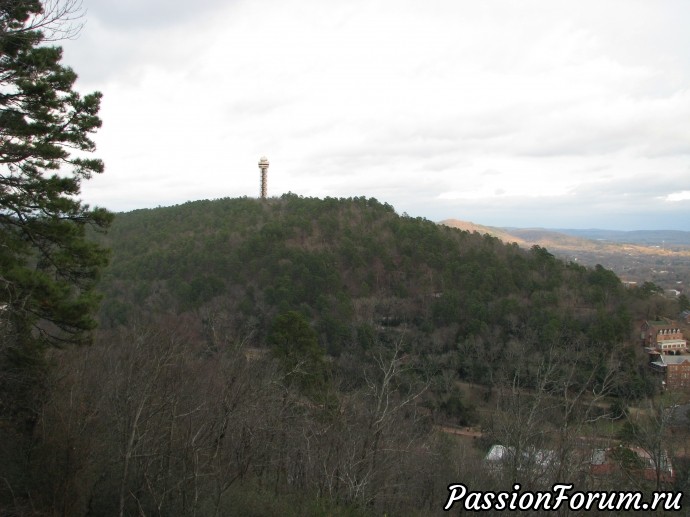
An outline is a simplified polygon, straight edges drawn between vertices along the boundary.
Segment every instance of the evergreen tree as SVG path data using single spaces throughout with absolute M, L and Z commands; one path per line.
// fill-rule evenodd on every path
M 61 64 L 62 50 L 49 42 L 74 35 L 79 14 L 75 0 L 0 0 L 0 462 L 3 466 L 4 485 L 0 490 L 0 508 L 25 498 L 40 484 L 32 458 L 35 442 L 32 438 L 48 388 L 44 353 L 47 347 L 87 342 L 95 323 L 94 313 L 98 299 L 94 289 L 99 270 L 107 263 L 108 252 L 87 239 L 87 228 L 105 229 L 113 218 L 107 211 L 82 204 L 79 198 L 81 181 L 104 170 L 101 160 L 86 157 L 95 147 L 90 136 L 101 124 L 98 114 L 101 93 L 81 96 L 73 90 L 76 73 Z
M 690 310 L 690 300 L 689 300 L 687 295 L 683 294 L 680 294 L 678 298 L 678 302 L 680 311 Z
M 305 393 L 309 395 L 317 395 L 325 388 L 325 377 L 326 371 L 324 359 L 324 351 L 318 343 L 317 336 L 305 317 L 296 311 L 290 311 L 277 317 L 273 323 L 268 341 L 272 348 L 273 355 L 279 360 L 289 382 L 293 382 Z
M 84 156 L 96 148 L 90 136 L 101 124 L 98 114 L 101 94 L 97 92 L 83 97 L 72 89 L 77 76 L 73 70 L 61 64 L 62 48 L 48 44 L 49 40 L 69 34 L 76 13 L 74 1 L 42 3 L 38 0 L 1 0 L 0 5 L 0 296 L 1 318 L 15 353 L 24 354 L 30 349 L 53 345 L 84 342 L 95 325 L 93 314 L 98 299 L 93 289 L 98 272 L 107 262 L 107 251 L 85 238 L 88 226 L 105 230 L 111 219 L 111 214 L 100 208 L 92 209 L 78 199 L 81 181 L 103 171 L 103 161 Z

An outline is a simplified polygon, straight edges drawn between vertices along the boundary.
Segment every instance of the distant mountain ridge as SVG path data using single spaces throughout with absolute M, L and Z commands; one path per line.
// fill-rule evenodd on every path
M 629 244 L 639 246 L 690 248 L 690 231 L 668 230 L 645 230 L 625 231 L 598 229 L 554 229 L 536 228 L 494 227 L 481 225 L 470 222 L 453 219 L 448 219 L 440 222 L 440 224 L 468 231 L 476 231 L 480 233 L 487 233 L 506 242 L 515 242 L 521 245 L 526 244 L 551 244 L 560 247 L 592 246 L 596 243 L 603 244 Z

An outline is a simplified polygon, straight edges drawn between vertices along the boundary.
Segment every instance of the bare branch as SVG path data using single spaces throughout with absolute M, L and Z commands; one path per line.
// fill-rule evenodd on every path
M 84 19 L 86 12 L 82 4 L 82 0 L 44 0 L 42 12 L 34 14 L 28 21 L 25 26 L 17 31 L 19 33 L 37 31 L 42 31 L 43 35 L 43 41 L 51 42 L 63 40 L 69 40 L 76 39 L 81 31 L 85 23 Z

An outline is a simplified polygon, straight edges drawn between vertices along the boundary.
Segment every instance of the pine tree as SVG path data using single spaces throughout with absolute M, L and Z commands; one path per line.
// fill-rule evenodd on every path
M 15 352 L 21 354 L 29 348 L 85 342 L 95 325 L 94 313 L 98 299 L 93 288 L 99 271 L 107 262 L 108 252 L 87 238 L 87 228 L 106 229 L 113 216 L 104 209 L 90 207 L 79 200 L 81 181 L 103 171 L 102 160 L 85 157 L 96 148 L 90 136 L 101 124 L 98 114 L 101 94 L 97 92 L 83 96 L 72 89 L 77 76 L 73 70 L 61 64 L 62 49 L 51 44 L 52 40 L 71 34 L 76 13 L 74 1 L 0 0 L 0 321 L 4 326 L 5 337 L 11 336 Z
M 273 355 L 278 359 L 286 375 L 286 381 L 297 386 L 304 393 L 311 396 L 323 395 L 326 384 L 326 366 L 324 360 L 324 351 L 318 342 L 317 335 L 303 315 L 295 311 L 290 311 L 280 315 L 274 320 L 268 340 L 272 348 Z
M 41 475 L 33 451 L 38 447 L 34 438 L 34 430 L 49 388 L 45 352 L 48 347 L 88 342 L 94 326 L 98 297 L 94 289 L 99 271 L 107 262 L 108 252 L 87 238 L 87 228 L 106 230 L 113 216 L 105 210 L 90 208 L 79 200 L 81 181 L 103 171 L 103 162 L 86 156 L 96 148 L 90 136 L 101 124 L 98 116 L 100 92 L 81 97 L 73 88 L 77 74 L 61 64 L 62 50 L 50 42 L 73 35 L 78 29 L 78 0 L 0 0 L 0 458 L 4 483 L 0 490 L 0 508 L 22 507 L 22 501 L 34 501 L 30 493 L 40 492 Z

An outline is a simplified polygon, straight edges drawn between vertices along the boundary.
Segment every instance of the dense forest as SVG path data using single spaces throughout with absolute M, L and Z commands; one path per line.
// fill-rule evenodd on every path
M 631 315 L 626 314 L 624 292 L 616 276 L 599 267 L 592 271 L 556 260 L 548 251 L 537 247 L 527 254 L 515 246 L 506 246 L 494 238 L 449 230 L 426 220 L 397 216 L 392 208 L 373 199 L 321 200 L 288 195 L 262 203 L 249 199 L 192 202 L 176 207 L 137 211 L 120 215 L 111 230 L 107 242 L 113 249 L 112 264 L 102 283 L 105 298 L 101 319 L 108 328 L 124 323 L 143 306 L 152 312 L 169 311 L 184 313 L 223 303 L 246 324 L 256 323 L 257 329 L 265 329 L 277 313 L 297 309 L 315 323 L 320 332 L 320 340 L 330 354 L 336 356 L 355 341 L 353 334 L 367 335 L 381 327 L 406 329 L 412 342 L 426 335 L 443 351 L 454 345 L 458 336 L 487 338 L 491 331 L 501 329 L 500 342 L 532 333 L 542 341 L 564 334 L 572 338 L 585 336 L 591 341 L 606 345 L 628 339 Z M 453 334 L 449 339 L 433 338 L 434 333 Z
M 633 322 L 668 308 L 650 287 L 625 289 L 616 275 L 600 266 L 591 269 L 558 260 L 544 248 L 523 249 L 477 233 L 469 233 L 403 215 L 372 198 L 317 199 L 288 194 L 278 199 L 224 199 L 118 214 L 108 234 L 92 237 L 111 249 L 111 264 L 102 276 L 100 326 L 93 346 L 49 352 L 42 381 L 23 393 L 33 416 L 17 415 L 33 432 L 4 429 L 1 453 L 6 470 L 3 500 L 24 508 L 48 509 L 64 515 L 312 515 L 439 514 L 450 482 L 470 481 L 483 489 L 509 487 L 516 480 L 530 487 L 547 486 L 555 480 L 578 479 L 585 490 L 589 482 L 582 477 L 582 436 L 606 433 L 620 434 L 628 407 L 656 394 L 657 384 L 641 359 Z M 526 457 L 543 447 L 556 452 L 560 460 L 538 475 L 518 460 L 498 477 L 481 468 L 481 458 L 493 443 L 515 448 Z M 468 444 L 447 431 L 470 425 L 482 435 Z M 614 486 L 638 487 L 641 481 L 627 475 Z

